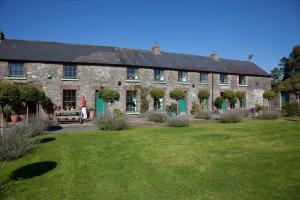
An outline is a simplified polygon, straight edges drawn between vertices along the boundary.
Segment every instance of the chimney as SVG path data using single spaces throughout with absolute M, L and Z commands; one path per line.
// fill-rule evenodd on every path
M 152 52 L 155 54 L 160 54 L 160 46 L 155 42 L 154 46 L 152 48 Z
M 210 58 L 214 61 L 217 61 L 218 59 L 218 55 L 216 51 L 213 51 L 211 55 L 210 54 Z
M 4 40 L 5 38 L 5 36 L 3 32 L 0 32 L 0 41 Z

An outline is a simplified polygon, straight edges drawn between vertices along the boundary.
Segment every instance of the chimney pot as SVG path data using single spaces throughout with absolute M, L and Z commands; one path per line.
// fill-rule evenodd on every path
M 160 54 L 160 47 L 156 42 L 152 48 L 152 52 L 155 54 Z
M 216 51 L 213 51 L 211 55 L 210 54 L 211 59 L 215 61 L 218 60 L 218 55 Z

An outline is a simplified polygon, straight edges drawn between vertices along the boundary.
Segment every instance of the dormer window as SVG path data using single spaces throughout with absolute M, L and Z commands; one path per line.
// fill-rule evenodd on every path
M 160 82 L 164 81 L 164 71 L 160 69 L 154 69 L 154 81 L 162 81 Z
M 128 67 L 127 70 L 127 80 L 137 80 L 138 78 L 138 69 L 135 67 Z
M 187 72 L 183 71 L 178 71 L 178 82 L 186 82 L 187 80 Z

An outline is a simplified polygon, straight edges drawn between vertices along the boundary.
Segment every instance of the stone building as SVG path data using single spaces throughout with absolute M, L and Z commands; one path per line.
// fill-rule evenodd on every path
M 0 81 L 28 82 L 45 91 L 46 95 L 50 97 L 55 104 L 63 108 L 69 106 L 80 108 L 80 96 L 86 96 L 88 107 L 95 108 L 97 114 L 105 112 L 106 104 L 98 97 L 97 92 L 103 87 L 109 87 L 120 92 L 120 100 L 114 104 L 114 108 L 118 108 L 129 114 L 138 114 L 140 110 L 140 93 L 134 85 L 140 85 L 144 87 L 157 87 L 165 90 L 165 98 L 155 101 L 149 97 L 150 110 L 156 109 L 164 112 L 167 105 L 174 102 L 169 96 L 169 92 L 175 88 L 182 88 L 186 93 L 186 98 L 179 101 L 181 112 L 190 112 L 193 102 L 198 102 L 197 92 L 201 89 L 206 89 L 210 91 L 210 96 L 206 106 L 208 110 L 214 109 L 213 100 L 229 89 L 246 92 L 246 97 L 243 103 L 235 105 L 247 108 L 254 107 L 256 103 L 264 104 L 263 92 L 271 88 L 270 75 L 251 61 L 242 61 L 219 58 L 215 51 L 208 57 L 193 55 L 163 52 L 157 44 L 153 46 L 151 50 L 141 50 L 111 47 L 57 43 L 53 42 L 30 41 L 7 39 L 1 33 L 0 48 Z

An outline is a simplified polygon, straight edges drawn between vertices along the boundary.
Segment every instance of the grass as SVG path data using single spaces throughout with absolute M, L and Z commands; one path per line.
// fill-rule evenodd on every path
M 269 120 L 271 121 L 255 120 L 234 124 L 208 123 L 194 124 L 189 127 L 179 128 L 140 128 L 117 132 L 89 132 L 45 135 L 44 143 L 24 157 L 14 161 L 2 163 L 1 178 L 5 181 L 3 199 L 54 199 L 177 199 L 289 199 L 300 199 L 300 121 Z

